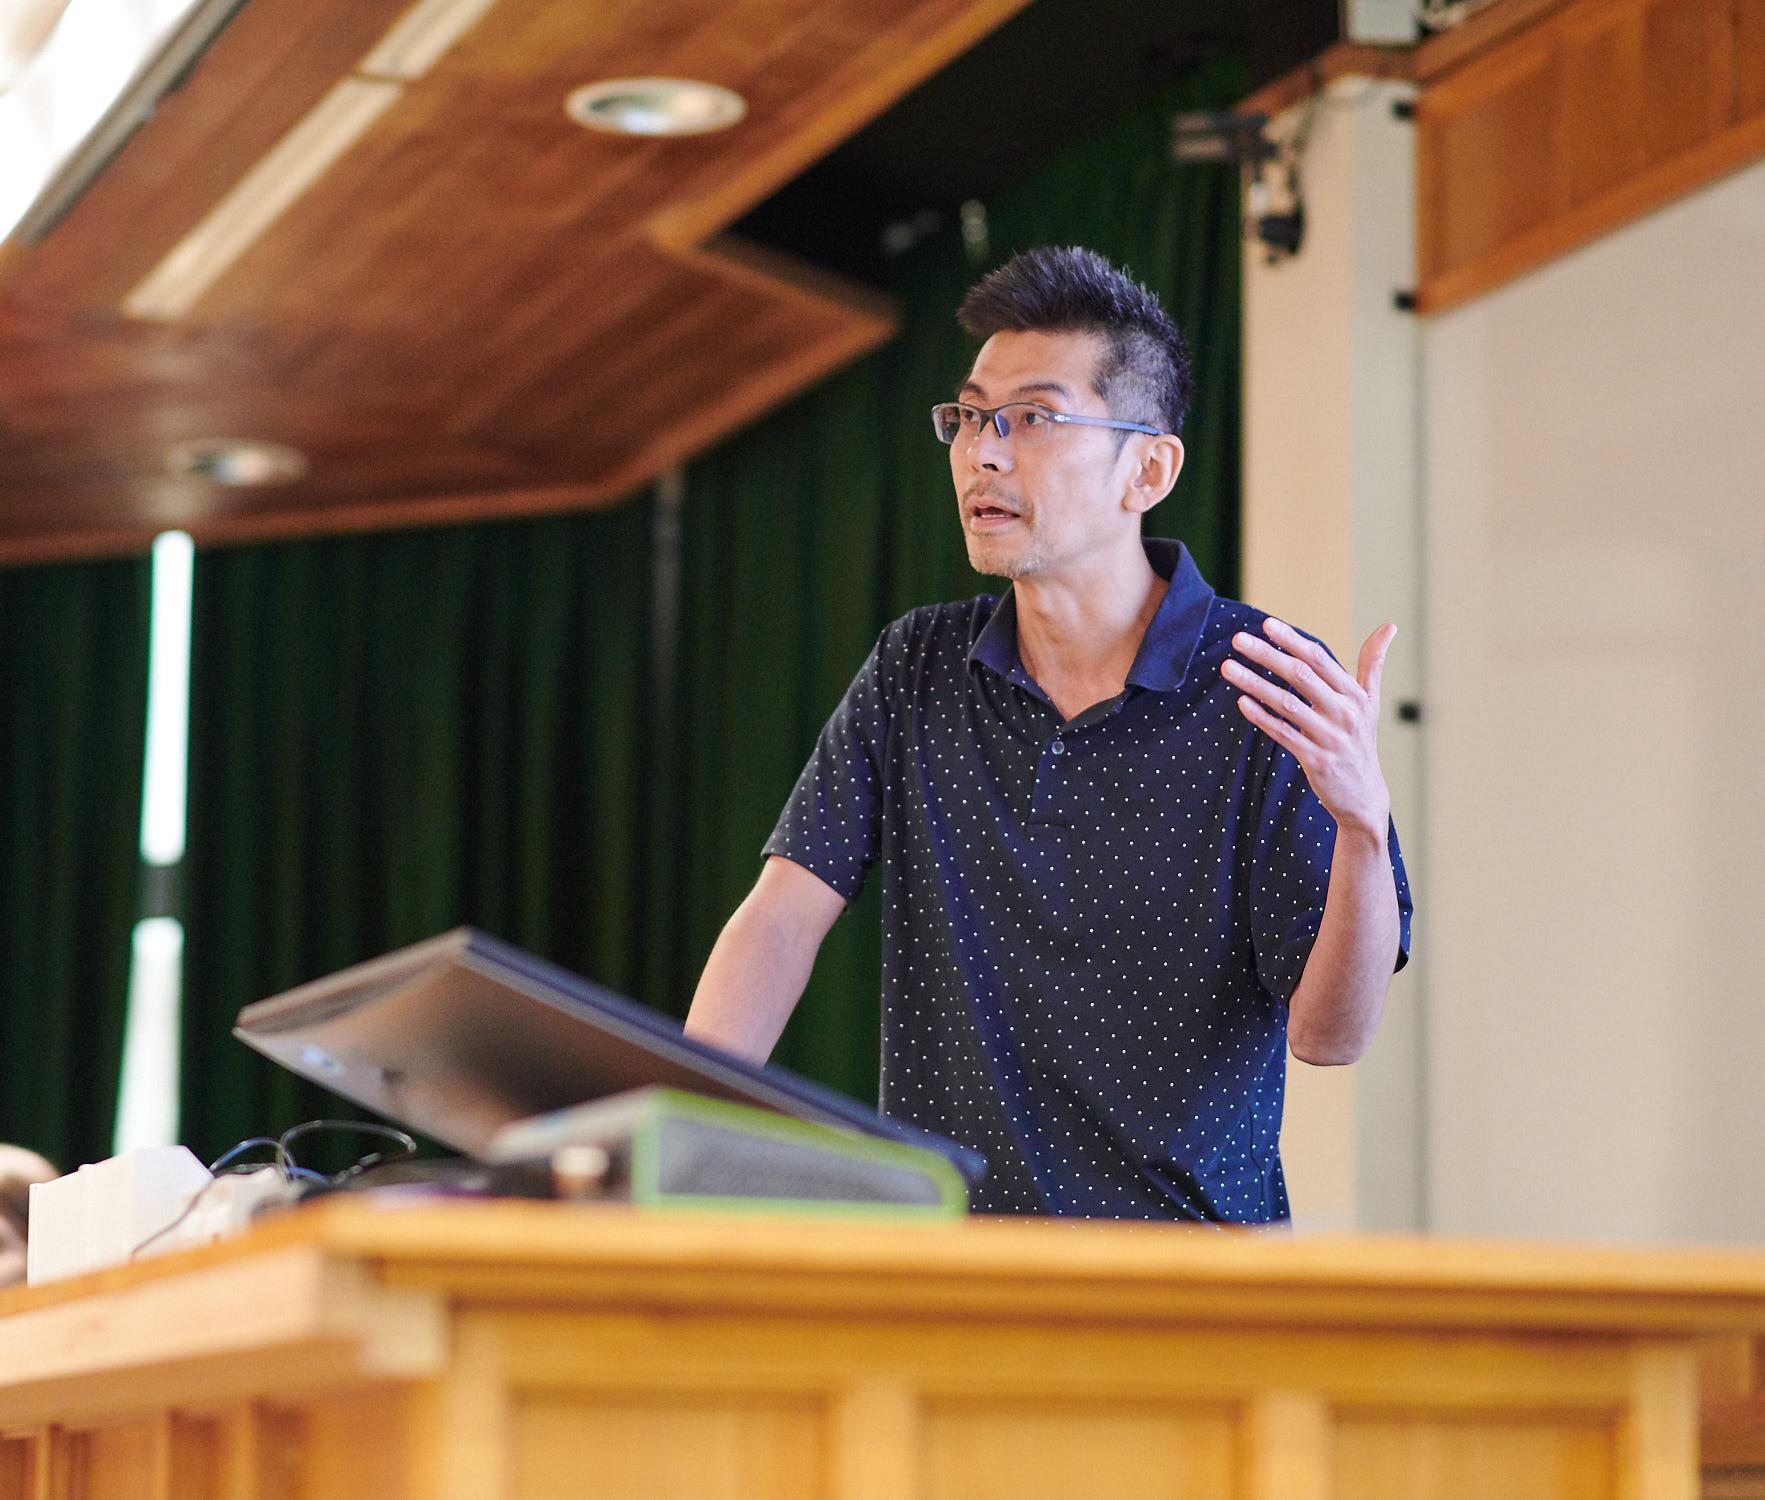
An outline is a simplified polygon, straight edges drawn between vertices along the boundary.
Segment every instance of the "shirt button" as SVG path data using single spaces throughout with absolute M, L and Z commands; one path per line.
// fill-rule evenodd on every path
M 1063 740 L 1058 736 L 1053 739 L 1050 747 L 1050 751 L 1053 755 L 1058 756 L 1064 754 L 1065 748 Z

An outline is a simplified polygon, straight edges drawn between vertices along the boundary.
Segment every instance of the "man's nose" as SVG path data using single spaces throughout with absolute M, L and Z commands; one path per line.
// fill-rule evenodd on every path
M 971 461 L 975 467 L 997 472 L 1007 471 L 1013 466 L 1009 441 L 1000 437 L 993 421 L 989 420 L 982 424 L 972 444 Z

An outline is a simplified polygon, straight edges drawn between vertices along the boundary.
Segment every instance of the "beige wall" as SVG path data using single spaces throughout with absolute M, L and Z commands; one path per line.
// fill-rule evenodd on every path
M 1394 308 L 1393 293 L 1412 284 L 1411 125 L 1394 118 L 1391 106 L 1408 88 L 1354 79 L 1335 85 L 1316 109 L 1303 168 L 1307 229 L 1299 256 L 1270 266 L 1259 249 L 1247 247 L 1245 265 L 1244 593 L 1247 600 L 1317 633 L 1352 667 L 1362 641 L 1384 620 L 1400 625 L 1385 673 L 1382 753 L 1411 877 L 1423 892 L 1418 730 L 1396 720 L 1395 705 L 1418 694 L 1421 664 L 1416 430 L 1418 335 L 1414 319 Z M 1292 1062 L 1283 1150 L 1299 1225 L 1417 1227 L 1422 1206 L 1420 1098 L 1422 950 L 1393 986 L 1389 1011 L 1370 1054 L 1352 1069 L 1320 1069 Z M 1274 123 L 1278 134 L 1299 128 L 1297 110 Z
M 1433 956 L 1427 1078 L 1435 1136 L 1430 1167 L 1430 1221 L 1440 1229 L 1601 1238 L 1758 1240 L 1765 1237 L 1765 985 L 1760 942 L 1765 875 L 1765 163 L 1756 165 L 1425 326 L 1426 503 Z

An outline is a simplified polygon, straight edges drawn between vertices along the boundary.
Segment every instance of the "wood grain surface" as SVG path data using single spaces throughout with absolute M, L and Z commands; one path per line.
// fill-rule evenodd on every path
M 1491 17 L 1528 15 L 1530 23 L 1473 47 L 1430 54 L 1431 42 L 1417 54 L 1423 86 L 1417 106 L 1418 306 L 1423 313 L 1444 311 L 1572 250 L 1765 155 L 1765 0 L 1510 0 L 1486 13 Z
M 1739 1346 L 1765 1329 L 1765 1256 L 1744 1252 L 1230 1232 L 1175 1226 L 1015 1220 L 891 1227 L 769 1215 L 694 1217 L 539 1203 L 426 1205 L 397 1197 L 318 1204 L 261 1224 L 239 1240 L 0 1298 L 0 1497 L 437 1500 L 495 1497 L 831 1496 L 858 1500 L 1117 1495 L 1299 1500 L 1461 1500 L 1499 1496 L 1688 1500 L 1698 1493 L 1698 1381 L 1733 1392 L 1756 1379 L 1756 1357 Z M 1708 1494 L 1743 1494 L 1756 1474 L 1733 1441 L 1704 1473 Z
M 136 549 L 171 525 L 214 541 L 571 509 L 616 501 L 889 337 L 895 316 L 877 294 L 721 235 L 727 225 L 1028 2 L 1003 0 L 500 0 L 253 241 L 185 312 L 130 317 L 129 300 L 248 175 L 363 60 L 405 11 L 406 0 L 250 0 L 198 65 L 40 245 L 9 244 L 0 264 L 0 562 Z M 747 117 L 727 133 L 665 141 L 587 132 L 564 115 L 563 99 L 583 83 L 625 76 L 678 76 L 722 84 L 745 97 Z M 233 492 L 167 471 L 167 451 L 180 441 L 267 438 L 301 449 L 312 465 L 298 484 Z

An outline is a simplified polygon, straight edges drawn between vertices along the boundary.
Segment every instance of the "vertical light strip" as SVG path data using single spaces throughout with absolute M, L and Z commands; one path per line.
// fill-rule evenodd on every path
M 140 852 L 146 864 L 175 865 L 183 856 L 185 840 L 192 589 L 194 548 L 189 534 L 169 531 L 155 539 L 152 555 L 152 592 L 145 776 Z
M 194 550 L 189 534 L 169 531 L 154 540 L 152 563 L 147 726 L 140 850 L 144 866 L 176 867 L 185 851 Z M 114 1149 L 119 1153 L 139 1147 L 175 1143 L 179 1111 L 183 928 L 175 914 L 150 909 L 134 930 Z M 176 882 L 148 880 L 146 890 L 165 892 Z
M 181 923 L 172 917 L 151 917 L 137 924 L 133 936 L 126 1026 L 114 1148 L 117 1155 L 141 1147 L 177 1144 L 180 1101 L 181 985 L 184 935 Z

